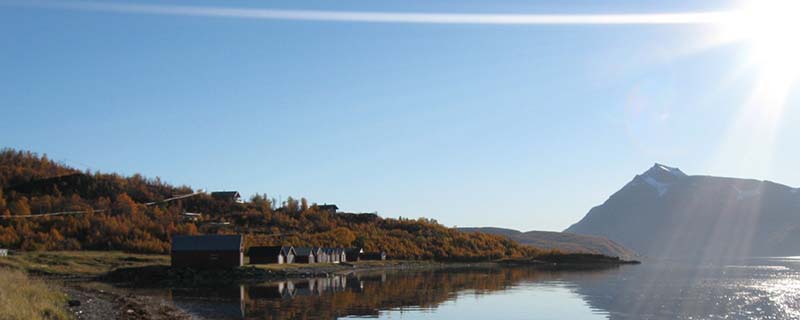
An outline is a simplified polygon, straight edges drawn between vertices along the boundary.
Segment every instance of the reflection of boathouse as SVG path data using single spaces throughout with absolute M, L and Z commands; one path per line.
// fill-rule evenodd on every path
M 345 279 L 345 288 L 350 291 L 358 292 L 362 292 L 364 288 L 363 281 L 354 276 L 350 276 Z
M 244 286 L 236 285 L 232 286 L 218 286 L 211 288 L 206 287 L 184 288 L 176 288 L 170 289 L 170 295 L 172 300 L 176 306 L 191 313 L 203 314 L 203 318 L 214 319 L 242 319 L 245 315 L 245 291 Z M 213 308 L 208 307 L 211 304 Z
M 278 299 L 283 297 L 284 286 L 282 282 L 280 283 L 264 285 L 251 286 L 247 288 L 247 294 L 250 299 Z

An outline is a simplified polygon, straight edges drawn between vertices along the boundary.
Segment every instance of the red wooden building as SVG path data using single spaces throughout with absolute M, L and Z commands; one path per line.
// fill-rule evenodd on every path
M 214 235 L 180 236 L 175 235 L 172 239 L 171 254 L 171 266 L 176 267 L 213 268 L 233 268 L 242 266 L 243 262 L 243 239 L 241 235 Z

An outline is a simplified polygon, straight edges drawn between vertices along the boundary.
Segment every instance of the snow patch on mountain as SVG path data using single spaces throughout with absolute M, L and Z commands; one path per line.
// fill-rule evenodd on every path
M 673 167 L 666 166 L 658 163 L 654 164 L 654 168 L 656 168 L 666 172 L 676 177 L 684 177 L 687 175 L 680 170 L 680 169 Z
M 670 184 L 660 182 L 654 178 L 650 176 L 642 176 L 643 180 L 649 185 L 656 189 L 657 192 L 659 197 L 663 196 L 669 189 Z
M 630 184 L 633 186 L 637 185 L 639 180 L 641 181 L 655 189 L 655 190 L 660 198 L 669 191 L 671 185 L 677 181 L 688 176 L 677 168 L 655 163 L 651 168 L 642 174 L 636 177 L 640 179 L 636 179 Z

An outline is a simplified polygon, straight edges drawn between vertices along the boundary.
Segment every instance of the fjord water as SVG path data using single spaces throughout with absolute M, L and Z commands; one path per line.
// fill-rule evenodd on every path
M 209 288 L 172 288 L 169 295 L 178 306 L 200 318 L 257 319 L 342 319 L 366 317 L 384 319 L 701 319 L 800 319 L 800 258 L 760 258 L 721 263 L 706 263 L 667 261 L 648 261 L 644 264 L 624 266 L 600 270 L 572 271 L 543 271 L 530 268 L 493 268 L 453 270 L 401 271 L 355 274 L 325 278 Z

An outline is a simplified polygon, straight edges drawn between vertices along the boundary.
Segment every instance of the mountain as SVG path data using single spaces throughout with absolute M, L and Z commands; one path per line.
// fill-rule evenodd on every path
M 583 219 L 568 228 L 565 232 L 606 237 L 630 248 L 645 256 L 724 258 L 756 256 L 780 256 L 800 254 L 800 192 L 794 188 L 768 181 L 708 176 L 690 176 L 675 168 L 656 163 L 653 167 L 635 177 L 601 205 L 591 209 Z
M 491 227 L 475 227 L 473 228 L 458 228 L 458 230 L 466 232 L 479 232 L 504 236 L 521 244 L 528 245 L 542 249 L 551 250 L 555 249 L 563 252 L 596 253 L 628 259 L 635 257 L 636 253 L 629 249 L 615 242 L 603 237 L 583 235 L 563 232 L 534 231 L 522 232 L 517 230 Z

